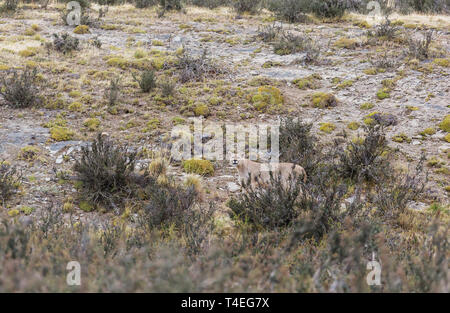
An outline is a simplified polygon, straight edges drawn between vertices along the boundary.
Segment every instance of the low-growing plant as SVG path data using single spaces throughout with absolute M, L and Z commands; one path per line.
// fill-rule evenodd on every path
M 158 14 L 158 17 L 163 17 L 166 12 L 171 11 L 180 11 L 183 9 L 183 5 L 182 0 L 159 0 L 160 10 Z
M 276 13 L 277 17 L 290 23 L 306 22 L 307 18 L 306 14 L 309 10 L 310 1 L 306 0 L 271 0 L 268 5 L 269 9 Z
M 232 0 L 232 5 L 234 9 L 238 15 L 245 13 L 248 13 L 253 14 L 258 12 L 261 8 L 261 0 Z
M 73 51 L 78 50 L 79 46 L 79 39 L 72 36 L 66 33 L 61 33 L 63 34 L 53 34 L 53 47 L 56 51 L 61 52 L 64 54 L 69 53 Z
M 161 92 L 164 98 L 165 97 L 173 96 L 175 92 L 176 85 L 174 82 L 170 81 L 162 81 L 164 82 L 160 82 L 159 85 L 161 89 Z
M 4 4 L 3 5 L 0 9 L 0 11 L 12 11 L 12 12 L 16 11 L 19 4 L 19 0 L 5 0 Z
M 0 82 L 0 93 L 8 105 L 13 108 L 26 108 L 37 104 L 39 97 L 39 90 L 36 85 L 37 77 L 37 68 L 32 69 L 26 68 L 20 73 L 16 70 L 12 70 L 12 74 L 6 73 L 2 75 Z
M 311 12 L 315 14 L 317 17 L 326 18 L 341 18 L 346 11 L 347 7 L 347 0 L 313 0 L 310 4 L 310 8 Z
M 256 37 L 264 42 L 269 43 L 274 42 L 277 37 L 283 32 L 283 29 L 281 25 L 272 24 L 274 25 L 261 26 L 263 27 L 258 26 L 258 32 L 256 36 Z
M 22 175 L 18 171 L 16 167 L 12 166 L 5 161 L 1 161 L 0 164 L 0 199 L 4 207 L 6 201 L 13 195 L 16 193 L 20 184 L 22 179 Z
M 177 67 L 180 72 L 180 82 L 185 83 L 191 81 L 200 81 L 207 77 L 216 76 L 225 72 L 223 70 L 214 64 L 208 56 L 208 53 L 206 49 L 203 51 L 202 55 L 197 57 L 193 56 L 187 51 L 185 49 L 182 55 L 178 56 L 178 60 Z
M 378 25 L 374 26 L 374 30 L 368 30 L 366 34 L 370 37 L 381 37 L 390 40 L 394 39 L 396 36 L 398 31 L 398 27 L 394 26 L 388 16 L 386 14 L 384 22 Z
M 155 75 L 154 71 L 149 70 L 145 70 L 147 71 L 142 72 L 139 78 L 138 76 L 137 78 L 136 74 L 132 73 L 133 78 L 139 85 L 142 91 L 142 92 L 147 93 L 154 89 L 156 86 L 156 82 Z
M 410 37 L 408 40 L 408 52 L 407 50 L 408 55 L 414 58 L 421 60 L 427 59 L 429 58 L 430 48 L 433 38 L 433 30 L 431 30 L 423 34 L 423 39 L 416 40 Z
M 156 0 L 135 0 L 135 2 L 134 3 L 136 8 L 147 8 L 155 5 L 159 2 Z
M 407 173 L 403 174 L 393 174 L 386 176 L 376 178 L 377 184 L 376 189 L 377 193 L 374 200 L 378 208 L 378 213 L 386 219 L 392 221 L 396 221 L 400 214 L 404 213 L 409 202 L 419 197 L 423 193 L 428 182 L 428 173 L 424 172 L 425 155 L 422 155 L 414 170 L 409 169 Z
M 110 80 L 110 84 L 108 88 L 107 88 L 105 92 L 105 96 L 108 101 L 109 106 L 114 106 L 116 105 L 120 95 L 120 77 L 115 77 Z
M 155 181 L 147 184 L 144 193 L 148 201 L 143 210 L 143 214 L 139 221 L 140 224 L 149 229 L 162 226 L 167 226 L 174 224 L 180 228 L 185 222 L 184 217 L 191 209 L 192 211 L 196 198 L 196 192 L 194 187 L 192 186 L 185 189 L 172 184 L 159 184 Z
M 288 32 L 283 32 L 278 38 L 278 39 L 274 44 L 274 52 L 279 55 L 284 55 L 293 54 L 305 51 L 309 47 L 311 46 L 312 42 L 311 38 L 304 35 L 296 35 L 292 33 Z

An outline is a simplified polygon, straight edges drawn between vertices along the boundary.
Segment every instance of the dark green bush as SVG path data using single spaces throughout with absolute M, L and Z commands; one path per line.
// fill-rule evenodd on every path
M 3 11 L 12 11 L 12 12 L 16 11 L 19 3 L 19 0 L 5 0 L 5 1 L 2 7 L 1 8 L 0 12 Z
M 0 93 L 8 105 L 13 108 L 26 108 L 37 104 L 39 97 L 39 90 L 36 85 L 37 75 L 37 68 L 32 69 L 27 68 L 20 73 L 14 69 L 11 74 L 6 73 L 2 75 L 0 82 Z
M 310 9 L 312 13 L 314 13 L 317 17 L 326 18 L 339 18 L 343 16 L 347 8 L 347 0 L 312 0 L 310 5 Z
M 261 0 L 232 0 L 232 5 L 237 14 L 249 13 L 252 14 L 257 13 L 261 8 Z
M 183 4 L 182 0 L 159 0 L 160 10 L 158 14 L 159 17 L 163 17 L 166 12 L 171 11 L 179 11 L 183 10 Z
M 281 19 L 291 23 L 305 22 L 307 19 L 306 13 L 310 12 L 309 11 L 309 7 L 310 1 L 308 0 L 271 0 L 268 5 L 269 9 L 275 13 L 279 19 Z
M 423 154 L 415 169 L 404 174 L 391 174 L 391 175 L 377 178 L 376 193 L 377 191 L 374 201 L 378 208 L 380 214 L 388 220 L 395 221 L 401 213 L 405 212 L 410 201 L 419 198 L 425 190 L 428 180 L 428 173 L 424 173 L 424 165 L 425 157 Z
M 4 207 L 6 201 L 13 195 L 16 193 L 19 186 L 21 182 L 22 178 L 16 167 L 9 165 L 7 162 L 3 161 L 0 164 L 0 199 Z
M 391 174 L 389 164 L 383 154 L 387 152 L 387 147 L 385 135 L 383 129 L 380 127 L 373 127 L 369 128 L 366 128 L 366 135 L 362 138 L 358 138 L 352 142 L 349 143 L 345 150 L 340 150 L 338 154 L 340 161 L 339 171 L 343 177 L 347 177 L 357 181 L 363 180 L 368 181 L 377 181 Z
M 190 187 L 186 189 L 169 184 L 165 185 L 157 184 L 156 182 L 150 182 L 144 190 L 148 203 L 144 208 L 144 214 L 139 224 L 146 226 L 150 229 L 165 225 L 169 225 L 173 223 L 179 227 L 183 226 L 184 220 L 184 215 L 189 213 L 193 208 L 197 194 L 194 188 Z
M 116 203 L 121 202 L 126 198 L 132 196 L 136 190 L 137 175 L 134 173 L 137 153 L 129 151 L 128 147 L 115 144 L 115 143 L 99 134 L 90 146 L 82 147 L 80 159 L 75 162 L 73 169 L 76 174 L 75 180 L 82 182 L 83 197 L 94 204 L 99 204 L 116 209 Z
M 78 50 L 79 44 L 79 39 L 70 35 L 66 33 L 63 33 L 59 35 L 57 34 L 53 34 L 53 47 L 56 51 L 61 52 L 64 54 L 69 53 L 73 51 Z
M 143 92 L 147 93 L 154 89 L 156 86 L 155 74 L 154 71 L 147 70 L 143 72 L 142 72 L 140 77 L 137 77 L 134 73 L 132 74 L 134 79 L 138 83 L 140 87 Z
M 245 192 L 244 192 L 236 198 L 229 199 L 228 205 L 231 209 L 235 217 L 256 227 L 256 229 L 275 229 L 290 226 L 298 216 L 300 212 L 297 198 L 301 192 L 302 188 L 302 181 L 293 175 L 285 188 L 281 183 L 281 177 L 277 177 L 271 173 L 271 183 L 266 188 L 258 187 L 255 188 L 250 185 L 250 182 L 244 183 Z
M 284 162 L 292 163 L 300 165 L 305 169 L 307 173 L 314 167 L 318 159 L 318 152 L 316 147 L 317 139 L 311 134 L 312 124 L 310 123 L 306 123 L 299 119 L 295 120 L 291 118 L 283 119 L 280 128 L 279 142 L 280 152 L 280 160 Z
M 190 4 L 200 7 L 206 7 L 210 9 L 212 9 L 216 8 L 220 6 L 226 6 L 230 4 L 231 0 L 190 0 L 189 3 Z
M 116 105 L 120 95 L 120 87 L 121 89 L 120 82 L 120 77 L 115 77 L 110 80 L 110 84 L 108 88 L 107 88 L 105 92 L 105 96 L 108 101 L 109 106 L 114 106 Z
M 138 8 L 147 8 L 155 5 L 159 2 L 156 0 L 135 0 L 135 7 Z

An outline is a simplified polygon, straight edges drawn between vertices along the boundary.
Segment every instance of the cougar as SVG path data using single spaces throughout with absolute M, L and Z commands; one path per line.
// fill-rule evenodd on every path
M 260 186 L 266 186 L 271 183 L 270 172 L 272 172 L 273 177 L 275 180 L 279 178 L 284 189 L 287 188 L 290 180 L 303 178 L 303 182 L 306 183 L 307 177 L 306 173 L 303 167 L 292 163 L 259 163 L 246 159 L 242 159 L 240 160 L 233 160 L 233 165 L 237 165 L 241 185 L 247 183 L 250 179 L 250 183 L 253 188 Z

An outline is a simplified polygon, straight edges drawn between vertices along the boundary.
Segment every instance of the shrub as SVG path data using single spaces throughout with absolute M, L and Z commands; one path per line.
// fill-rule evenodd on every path
M 439 128 L 444 131 L 446 132 L 450 132 L 450 115 L 446 115 L 445 117 L 439 125 Z
M 206 7 L 210 9 L 213 9 L 218 7 L 221 6 L 229 5 L 231 0 L 192 0 L 189 2 L 193 5 L 200 7 Z
M 359 138 L 348 144 L 346 150 L 340 150 L 338 154 L 340 162 L 339 171 L 343 177 L 347 177 L 358 181 L 362 180 L 371 181 L 378 181 L 390 173 L 389 165 L 387 161 L 383 156 L 387 148 L 385 135 L 383 129 L 377 126 L 378 127 L 365 128 L 366 133 L 363 138 Z
M 162 81 L 164 82 L 160 82 L 159 85 L 161 89 L 161 92 L 164 98 L 165 97 L 173 96 L 175 92 L 176 85 L 174 82 L 170 81 Z
M 53 40 L 53 46 L 55 50 L 63 53 L 64 54 L 71 52 L 75 50 L 78 50 L 79 43 L 79 39 L 69 35 L 70 34 L 64 33 L 59 35 L 57 34 L 53 34 L 54 39 Z
M 283 32 L 278 39 L 274 44 L 274 53 L 281 55 L 285 55 L 297 53 L 302 52 L 311 46 L 312 42 L 311 38 L 301 35 L 295 35 L 291 33 L 287 32 Z
M 283 119 L 280 125 L 279 143 L 280 151 L 280 161 L 298 164 L 305 168 L 306 172 L 309 173 L 316 158 L 313 156 L 317 155 L 316 146 L 317 139 L 311 134 L 312 124 L 303 122 L 299 119 L 295 120 L 291 118 Z
M 448 8 L 449 4 L 448 1 L 444 0 L 403 0 L 402 2 L 410 8 L 414 10 L 419 12 L 430 13 L 439 13 L 447 11 L 448 13 L 449 6 Z
M 384 179 L 378 179 L 377 189 L 377 193 L 374 200 L 378 208 L 378 213 L 386 219 L 395 222 L 401 214 L 405 212 L 410 201 L 414 200 L 424 192 L 428 179 L 428 173 L 424 174 L 424 168 L 425 156 L 423 155 L 413 171 L 409 170 L 406 174 L 398 175 L 389 175 L 388 177 L 384 176 Z
M 4 74 L 0 82 L 0 93 L 8 105 L 13 108 L 23 108 L 30 107 L 36 104 L 39 98 L 39 91 L 36 85 L 37 75 L 37 69 L 35 68 L 32 70 L 27 68 L 20 73 L 20 74 L 15 70 L 12 71 L 12 75 Z
M 120 95 L 120 77 L 115 77 L 110 80 L 110 84 L 108 88 L 106 89 L 105 93 L 105 97 L 107 98 L 109 106 L 113 106 L 116 105 Z
M 268 43 L 270 42 L 274 42 L 277 37 L 284 32 L 282 26 L 278 26 L 274 24 L 272 25 L 262 26 L 262 29 L 259 25 L 258 28 L 258 34 L 255 36 L 264 42 Z
M 180 82 L 185 83 L 191 81 L 199 81 L 203 80 L 207 76 L 215 76 L 224 72 L 223 70 L 214 65 L 208 57 L 207 51 L 205 48 L 201 56 L 197 57 L 191 56 L 185 49 L 182 55 L 178 56 L 178 62 L 177 67 L 180 71 Z
M 297 198 L 301 194 L 302 184 L 301 179 L 297 179 L 298 177 L 293 176 L 285 187 L 282 183 L 280 177 L 276 177 L 271 171 L 270 176 L 270 184 L 264 188 L 260 187 L 254 188 L 250 185 L 250 181 L 243 182 L 244 192 L 236 198 L 231 198 L 227 204 L 231 209 L 235 218 L 240 220 L 253 226 L 257 229 L 270 229 L 272 230 L 285 227 L 290 226 L 300 213 L 298 205 Z
M 138 8 L 147 8 L 153 6 L 157 4 L 157 0 L 135 0 L 135 7 Z
M 5 0 L 5 1 L 0 11 L 16 11 L 17 8 L 19 3 L 19 0 Z
M 235 11 L 239 14 L 248 13 L 253 14 L 258 12 L 261 8 L 261 0 L 232 0 L 232 5 Z
M 100 204 L 117 209 L 116 203 L 133 194 L 135 190 L 131 187 L 135 185 L 139 177 L 134 174 L 137 153 L 129 151 L 127 146 L 116 145 L 111 141 L 98 134 L 97 138 L 92 143 L 90 147 L 82 147 L 81 152 L 81 158 L 75 162 L 73 169 L 76 174 L 75 180 L 82 182 L 83 197 L 87 200 L 95 204 Z
M 185 189 L 170 184 L 162 185 L 152 182 L 145 189 L 145 193 L 148 203 L 143 210 L 143 215 L 139 221 L 140 224 L 150 229 L 166 225 L 174 224 L 179 227 L 183 225 L 184 221 L 184 216 L 188 211 L 192 209 L 195 203 L 196 192 L 193 186 Z
M 386 39 L 391 40 L 395 38 L 397 34 L 398 30 L 398 27 L 394 26 L 391 22 L 388 15 L 385 16 L 385 21 L 382 23 L 374 27 L 374 30 L 368 30 L 367 35 L 370 37 L 382 37 Z
M 6 201 L 13 195 L 16 193 L 19 186 L 22 180 L 22 177 L 20 173 L 18 173 L 17 168 L 11 165 L 4 161 L 0 162 L 0 198 L 4 207 Z
M 143 72 L 142 72 L 140 77 L 138 78 L 133 72 L 133 78 L 139 85 L 142 91 L 146 93 L 150 92 L 150 91 L 156 87 L 156 83 L 154 71 L 147 70 Z
M 310 10 L 317 16 L 323 18 L 341 18 L 344 14 L 347 8 L 346 0 L 313 0 L 310 5 L 311 5 Z
M 423 35 L 423 39 L 416 40 L 412 38 L 408 38 L 408 54 L 414 58 L 421 60 L 428 59 L 429 57 L 429 51 L 430 45 L 433 39 L 433 30 L 430 30 Z
M 337 98 L 332 94 L 323 92 L 317 92 L 312 95 L 312 99 L 311 100 L 314 107 L 320 108 L 322 109 L 337 106 L 338 102 Z
M 183 167 L 185 172 L 188 173 L 192 173 L 200 175 L 212 175 L 214 172 L 214 168 L 211 162 L 207 160 L 191 159 L 192 160 L 187 160 L 183 162 Z
M 161 8 L 158 14 L 159 17 L 163 17 L 166 12 L 169 11 L 175 10 L 176 11 L 180 11 L 183 9 L 183 5 L 181 0 L 159 0 L 159 3 Z
M 290 23 L 305 22 L 307 19 L 307 15 L 304 13 L 307 13 L 309 9 L 309 5 L 310 1 L 306 0 L 273 0 L 269 2 L 269 9 L 276 13 L 277 17 L 286 21 Z
M 301 232 L 301 237 L 306 238 L 314 238 L 319 239 L 336 227 L 342 222 L 345 215 L 342 211 L 342 200 L 348 189 L 347 185 L 341 181 L 336 165 L 330 157 L 325 157 L 314 169 L 310 171 L 308 178 L 308 182 L 304 185 L 298 201 L 298 205 L 305 214 L 300 220 L 296 221 L 296 225 L 297 231 Z

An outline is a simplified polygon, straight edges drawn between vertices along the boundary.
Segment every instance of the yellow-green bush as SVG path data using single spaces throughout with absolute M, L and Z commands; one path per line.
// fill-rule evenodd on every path
M 209 160 L 191 159 L 192 160 L 188 160 L 184 161 L 182 165 L 186 173 L 191 173 L 201 175 L 212 175 L 214 172 L 214 168 L 212 164 Z

